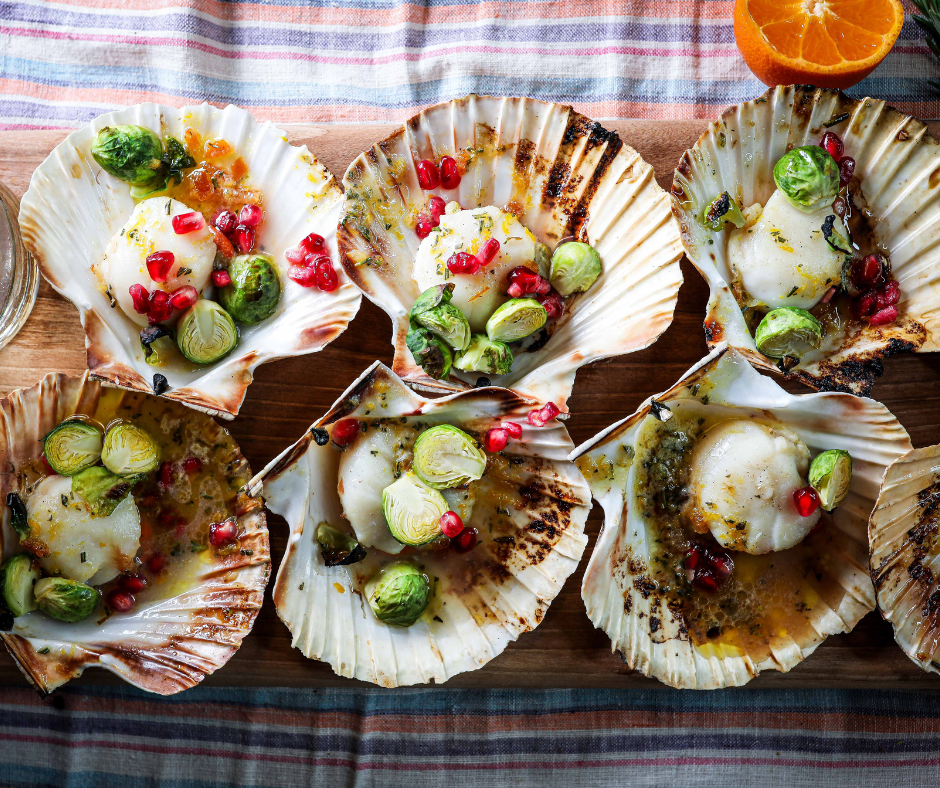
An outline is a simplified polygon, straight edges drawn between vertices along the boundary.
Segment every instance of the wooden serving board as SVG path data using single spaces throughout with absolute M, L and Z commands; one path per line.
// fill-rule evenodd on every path
M 261 468 L 301 434 L 375 358 L 391 365 L 391 321 L 365 298 L 360 311 L 345 333 L 321 353 L 260 366 L 239 417 L 228 425 L 255 471 Z M 588 523 L 590 542 L 583 561 L 536 630 L 524 635 L 484 668 L 452 678 L 446 686 L 485 688 L 661 687 L 658 681 L 630 672 L 610 650 L 608 637 L 591 626 L 580 597 L 581 577 L 601 522 L 600 506 L 595 505 Z M 684 277 L 673 324 L 658 342 L 647 350 L 583 368 L 578 374 L 568 424 L 574 444 L 580 444 L 614 421 L 632 413 L 647 396 L 666 389 L 707 352 L 702 326 L 708 291 L 704 281 L 686 260 L 682 264 Z M 895 645 L 890 627 L 873 612 L 848 635 L 829 637 L 810 658 L 786 675 L 769 670 L 750 683 L 749 687 L 823 687 L 940 688 L 940 680 L 921 671 Z M 84 338 L 75 308 L 43 282 L 33 314 L 20 334 L 0 354 L 0 395 L 35 383 L 50 370 L 78 374 L 85 369 Z M 309 660 L 290 646 L 290 633 L 278 618 L 268 590 L 265 603 L 252 633 L 229 664 L 205 681 L 215 686 L 370 686 L 336 676 L 327 664 Z M 888 359 L 885 376 L 876 385 L 873 394 L 891 408 L 911 434 L 915 448 L 940 442 L 940 354 L 911 355 Z M 706 127 L 703 121 L 620 121 L 606 123 L 653 165 L 663 188 L 669 188 L 675 163 Z M 339 179 L 350 161 L 367 146 L 386 135 L 393 126 L 304 126 L 287 127 L 292 144 L 306 144 Z M 0 178 L 19 198 L 27 187 L 32 171 L 65 135 L 62 131 L 0 132 Z M 288 529 L 281 518 L 269 515 L 274 568 L 280 564 Z M 0 654 L 0 684 L 25 686 L 25 681 L 7 654 Z M 119 679 L 102 670 L 89 670 L 76 684 L 120 683 Z M 787 385 L 795 393 L 808 391 L 797 385 Z

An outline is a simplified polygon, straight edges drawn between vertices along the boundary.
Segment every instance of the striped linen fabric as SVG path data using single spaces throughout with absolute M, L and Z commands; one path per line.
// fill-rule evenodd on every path
M 399 121 L 430 104 L 471 93 L 518 95 L 571 103 L 590 117 L 684 118 L 713 116 L 726 106 L 756 96 L 764 90 L 742 62 L 734 43 L 730 0 L 272 0 L 0 0 L 0 128 L 76 127 L 115 107 L 151 100 L 179 106 L 188 103 L 238 104 L 262 119 L 281 123 Z M 940 74 L 916 25 L 909 19 L 889 59 L 850 93 L 886 98 L 905 111 L 923 118 L 940 117 L 940 102 L 927 80 Z
M 414 788 L 452 784 L 467 788 L 520 788 L 624 786 L 799 788 L 838 786 L 887 788 L 934 785 L 940 776 L 940 717 L 937 710 L 924 714 L 923 693 L 853 691 L 735 690 L 716 692 L 565 690 L 531 692 L 446 690 L 375 691 L 196 688 L 168 700 L 123 687 L 62 691 L 43 701 L 26 689 L 4 690 L 0 698 L 0 785 L 7 787 L 134 788 L 153 785 L 180 788 L 219 786 L 390 786 Z

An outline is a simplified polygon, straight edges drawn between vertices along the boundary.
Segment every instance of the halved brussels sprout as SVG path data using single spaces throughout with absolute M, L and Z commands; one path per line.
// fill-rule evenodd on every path
M 275 313 L 281 294 L 281 285 L 273 260 L 269 256 L 261 254 L 235 256 L 227 268 L 232 282 L 219 291 L 219 302 L 235 321 L 247 325 L 257 324 Z
M 441 516 L 450 509 L 449 504 L 439 491 L 429 486 L 415 472 L 408 472 L 382 491 L 383 512 L 389 529 L 393 537 L 402 544 L 417 546 L 425 544 L 440 536 L 442 532 L 440 521 Z
M 50 577 L 38 581 L 34 587 L 35 602 L 40 611 L 54 619 L 65 622 L 74 623 L 85 619 L 93 613 L 101 596 L 96 589 L 83 583 L 60 577 Z
M 42 438 L 43 446 L 47 462 L 56 473 L 65 476 L 72 476 L 82 470 L 95 464 L 101 456 L 102 448 L 102 434 L 100 429 L 85 419 L 79 418 L 70 418 L 61 423 Z
M 233 319 L 221 306 L 212 300 L 200 299 L 183 314 L 177 326 L 177 345 L 185 357 L 193 363 L 204 365 L 215 363 L 230 353 L 236 347 L 238 335 Z
M 779 159 L 773 170 L 773 175 L 776 185 L 791 204 L 800 210 L 809 213 L 831 205 L 838 192 L 840 181 L 838 164 L 826 150 L 818 146 L 804 146 L 792 150 Z
M 426 430 L 420 434 L 414 445 L 413 471 L 427 484 L 436 489 L 446 489 L 460 486 L 481 478 L 486 468 L 486 456 L 471 436 L 458 428 L 450 425 L 437 425 Z
M 413 327 L 423 327 L 445 341 L 456 351 L 462 351 L 469 345 L 471 334 L 469 322 L 462 312 L 450 303 L 455 286 L 452 282 L 427 288 L 415 302 L 410 312 L 410 318 Z
M 0 570 L 2 578 L 2 593 L 4 605 L 14 617 L 20 617 L 37 608 L 34 595 L 34 587 L 41 577 L 39 569 L 34 567 L 32 556 L 28 553 L 18 553 L 6 560 Z
M 403 627 L 411 627 L 426 609 L 430 599 L 430 585 L 428 579 L 417 567 L 406 561 L 398 561 L 387 566 L 369 580 L 364 589 L 369 605 L 378 619 L 388 624 Z
M 781 307 L 768 313 L 760 323 L 755 334 L 755 342 L 758 350 L 763 354 L 772 358 L 790 357 L 800 359 L 805 353 L 820 347 L 822 336 L 822 326 L 816 318 L 804 309 L 793 307 Z
M 449 345 L 426 328 L 413 326 L 406 336 L 406 345 L 412 354 L 416 363 L 433 379 L 446 379 L 450 373 L 455 358 Z
M 160 461 L 160 453 L 157 444 L 146 431 L 129 423 L 121 422 L 110 427 L 105 436 L 101 454 L 102 463 L 112 473 L 122 476 L 145 474 L 156 469 Z
M 842 450 L 828 450 L 816 456 L 811 464 L 808 479 L 810 484 L 817 492 L 822 508 L 827 511 L 832 511 L 843 502 L 849 491 L 852 473 L 852 460 L 849 452 Z
M 468 372 L 480 372 L 495 375 L 507 374 L 511 371 L 513 356 L 511 349 L 503 342 L 490 340 L 486 335 L 478 334 L 472 337 L 470 345 L 464 352 L 458 355 L 454 362 L 454 367 L 460 370 Z
M 354 564 L 364 559 L 367 553 L 360 543 L 353 537 L 330 526 L 327 522 L 322 522 L 317 526 L 316 537 L 325 566 L 349 565 Z
M 717 197 L 709 204 L 705 208 L 702 215 L 702 224 L 715 231 L 721 231 L 729 221 L 737 228 L 742 228 L 745 223 L 745 218 L 740 208 L 727 191 Z
M 133 185 L 142 185 L 150 183 L 165 176 L 165 166 L 163 162 L 163 144 L 159 136 L 149 129 L 135 125 L 119 125 L 102 128 L 97 134 L 91 149 L 91 153 L 96 162 L 107 172 L 113 176 Z
M 89 504 L 93 516 L 107 516 L 111 514 L 122 500 L 128 495 L 135 484 L 145 476 L 117 476 L 105 468 L 98 466 L 93 466 L 82 471 L 72 477 L 71 488 L 73 493 L 79 496 Z
M 591 287 L 602 272 L 602 263 L 599 255 L 594 248 L 583 242 L 572 241 L 562 244 L 556 248 L 552 257 L 550 281 L 552 285 L 562 296 L 566 297 L 574 293 L 587 291 Z
M 507 301 L 494 311 L 487 321 L 485 328 L 490 340 L 509 343 L 523 338 L 533 333 L 542 327 L 547 322 L 547 311 L 542 305 L 532 298 L 518 298 Z

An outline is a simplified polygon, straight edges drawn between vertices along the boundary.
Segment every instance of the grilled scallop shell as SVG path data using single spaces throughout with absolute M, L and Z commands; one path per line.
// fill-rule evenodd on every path
M 885 407 L 873 401 L 839 393 L 821 393 L 793 396 L 751 367 L 742 354 L 722 344 L 670 389 L 646 402 L 635 414 L 611 426 L 573 452 L 605 514 L 604 524 L 583 578 L 582 595 L 590 620 L 609 635 L 612 647 L 629 667 L 677 688 L 711 689 L 744 684 L 764 669 L 788 671 L 811 654 L 828 635 L 849 631 L 875 604 L 875 595 L 867 569 L 868 548 L 866 526 L 886 466 L 912 446 L 906 431 Z M 847 499 L 831 514 L 834 538 L 824 542 L 818 565 L 825 567 L 814 586 L 816 599 L 799 613 L 799 633 L 775 631 L 761 655 L 707 641 L 694 643 L 682 604 L 661 590 L 650 571 L 654 538 L 643 518 L 633 493 L 635 466 L 611 475 L 591 473 L 612 458 L 630 455 L 629 449 L 636 449 L 639 429 L 649 414 L 662 420 L 686 407 L 726 417 L 752 417 L 776 422 L 798 435 L 813 454 L 832 448 L 848 449 L 853 459 L 853 475 Z
M 0 636 L 22 672 L 41 693 L 48 693 L 94 666 L 103 667 L 137 687 L 167 696 L 193 686 L 228 662 L 251 629 L 261 605 L 270 570 L 270 555 L 264 514 L 259 499 L 232 493 L 231 514 L 237 517 L 240 534 L 236 549 L 193 551 L 186 549 L 169 560 L 160 578 L 139 595 L 133 612 L 103 617 L 100 609 L 89 618 L 76 624 L 58 622 L 37 611 L 16 619 L 14 629 Z M 81 378 L 51 373 L 32 388 L 15 391 L 0 402 L 0 462 L 5 470 L 0 479 L 0 501 L 9 493 L 23 491 L 39 458 L 42 436 L 72 414 L 94 414 L 105 389 L 85 373 Z M 248 465 L 229 435 L 210 418 L 174 403 L 160 403 L 164 423 L 198 430 L 210 445 L 222 441 L 230 455 L 228 475 L 231 480 L 250 476 Z M 20 551 L 19 540 L 10 523 L 9 510 L 4 504 L 0 526 L 0 560 Z M 124 392 L 122 404 L 136 407 L 158 402 L 157 398 Z
M 343 195 L 330 172 L 304 147 L 289 146 L 284 133 L 269 123 L 259 125 L 249 113 L 232 105 L 220 110 L 207 104 L 181 108 L 145 103 L 107 114 L 69 135 L 35 171 L 21 203 L 20 222 L 25 245 L 37 260 L 42 274 L 58 292 L 77 306 L 85 330 L 88 368 L 94 378 L 123 388 L 152 393 L 154 373 L 165 375 L 171 388 L 163 396 L 229 420 L 237 414 L 257 365 L 275 359 L 317 352 L 342 333 L 359 308 L 361 296 L 341 272 L 339 289 L 331 293 L 297 285 L 286 277 L 285 251 L 313 231 L 324 237 L 335 261 L 335 230 Z M 247 184 L 262 191 L 265 220 L 258 238 L 258 250 L 271 255 L 279 268 L 282 292 L 276 314 L 254 326 L 241 326 L 239 343 L 229 356 L 215 364 L 199 368 L 180 359 L 161 369 L 147 365 L 138 336 L 140 328 L 111 303 L 90 266 L 102 259 L 112 237 L 123 228 L 135 206 L 127 184 L 102 171 L 89 152 L 98 129 L 115 124 L 136 124 L 182 140 L 186 129 L 192 128 L 205 139 L 225 139 L 248 165 Z
M 639 350 L 654 342 L 671 322 L 682 277 L 679 264 L 682 249 L 667 194 L 658 186 L 651 166 L 616 135 L 567 106 L 528 99 L 472 95 L 426 109 L 354 160 L 343 178 L 346 195 L 338 241 L 344 268 L 366 296 L 388 313 L 393 323 L 394 371 L 410 384 L 431 392 L 462 390 L 472 386 L 479 374 L 454 371 L 447 380 L 432 380 L 416 364 L 405 344 L 409 311 L 420 291 L 412 276 L 412 267 L 420 242 L 413 227 L 430 194 L 437 194 L 447 201 L 457 200 L 464 209 L 493 205 L 513 213 L 538 239 L 553 249 L 561 240 L 574 237 L 598 248 L 605 270 L 588 292 L 574 299 L 561 319 L 533 343 L 539 350 L 517 353 L 511 373 L 492 378 L 494 384 L 564 408 L 578 368 L 593 361 Z M 457 190 L 421 191 L 415 168 L 420 160 L 454 156 L 466 171 Z
M 337 491 L 340 452 L 332 445 L 318 446 L 310 431 L 250 481 L 249 492 L 263 495 L 269 509 L 287 519 L 291 533 L 285 558 L 279 570 L 273 594 L 278 613 L 292 632 L 292 644 L 308 657 L 328 662 L 337 674 L 389 687 L 445 681 L 456 674 L 479 668 L 501 653 L 508 643 L 539 624 L 564 583 L 577 566 L 585 546 L 584 525 L 590 506 L 590 493 L 579 471 L 565 458 L 572 446 L 564 426 L 556 420 L 538 429 L 524 422 L 530 404 L 508 389 L 482 388 L 429 401 L 413 392 L 386 367 L 376 361 L 310 429 L 325 427 L 345 417 L 394 419 L 419 418 L 424 422 L 453 424 L 482 439 L 482 432 L 506 419 L 523 425 L 523 437 L 510 443 L 497 462 L 491 457 L 467 526 L 479 529 L 479 544 L 465 555 L 424 549 L 412 554 L 438 588 L 426 613 L 407 630 L 378 621 L 360 592 L 359 564 L 326 567 L 314 534 L 320 522 L 348 528 Z M 394 558 L 369 546 L 367 560 Z
M 775 188 L 772 171 L 777 160 L 794 147 L 816 144 L 826 129 L 838 133 L 844 141 L 845 154 L 856 159 L 855 175 L 868 208 L 877 244 L 889 252 L 893 274 L 900 284 L 899 316 L 895 324 L 850 330 L 841 342 L 804 355 L 789 375 L 816 389 L 849 392 L 867 396 L 883 370 L 883 359 L 905 351 L 937 351 L 940 341 L 940 200 L 940 148 L 923 123 L 872 98 L 852 99 L 838 91 L 801 86 L 778 86 L 756 99 L 727 109 L 682 157 L 673 181 L 673 209 L 680 224 L 686 254 L 711 287 L 704 328 L 710 348 L 726 341 L 759 367 L 779 371 L 775 361 L 760 354 L 733 294 L 726 246 L 730 230 L 712 231 L 699 220 L 705 205 L 727 190 L 743 209 L 757 202 L 764 206 Z

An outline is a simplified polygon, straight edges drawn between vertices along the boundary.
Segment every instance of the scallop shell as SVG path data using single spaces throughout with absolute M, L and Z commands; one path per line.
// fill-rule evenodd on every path
M 166 581 L 153 583 L 138 598 L 133 612 L 101 619 L 100 613 L 73 625 L 56 621 L 37 611 L 16 619 L 14 629 L 0 636 L 26 677 L 42 693 L 50 692 L 90 667 L 101 666 L 144 690 L 167 695 L 192 687 L 229 661 L 253 626 L 270 572 L 270 557 L 265 516 L 259 500 L 240 494 L 232 505 L 240 526 L 239 549 L 224 556 L 214 551 L 184 552 L 182 558 L 171 558 L 161 576 Z M 0 478 L 0 500 L 24 487 L 22 468 L 38 458 L 41 437 L 66 418 L 76 413 L 93 414 L 105 388 L 85 374 L 78 378 L 51 373 L 33 387 L 16 391 L 0 401 L 0 462 L 5 470 Z M 211 418 L 172 404 L 177 416 L 205 430 L 207 439 L 229 437 Z M 10 522 L 8 507 L 3 506 L 0 521 L 0 559 L 19 551 L 19 539 Z M 230 478 L 247 477 L 251 470 L 235 446 Z
M 499 654 L 511 640 L 537 626 L 564 583 L 577 566 L 585 546 L 584 526 L 590 507 L 589 489 L 579 471 L 565 458 L 572 446 L 565 427 L 556 420 L 539 429 L 524 423 L 529 404 L 511 391 L 496 388 L 478 389 L 430 401 L 417 395 L 386 367 L 376 361 L 313 427 L 328 425 L 345 416 L 367 419 L 371 413 L 386 418 L 421 415 L 431 422 L 450 422 L 477 434 L 506 419 L 522 422 L 524 434 L 502 454 L 508 461 L 502 470 L 490 470 L 481 482 L 504 479 L 525 492 L 510 503 L 478 498 L 467 526 L 480 529 L 480 544 L 461 557 L 447 550 L 442 557 L 423 550 L 421 556 L 427 575 L 441 578 L 434 601 L 419 621 L 406 630 L 379 621 L 356 589 L 356 565 L 325 567 L 315 539 L 316 524 L 325 521 L 336 524 L 344 519 L 336 485 L 339 454 L 332 445 L 319 447 L 308 433 L 265 468 L 248 486 L 254 496 L 262 490 L 267 507 L 287 519 L 291 533 L 285 558 L 279 570 L 273 594 L 278 613 L 293 633 L 292 644 L 308 657 L 328 662 L 337 674 L 389 687 L 445 681 L 458 673 L 479 668 Z M 484 514 L 495 519 L 499 502 L 515 510 L 489 531 L 481 526 Z
M 940 591 L 938 587 L 940 564 L 938 557 L 938 510 L 940 506 L 940 445 L 913 450 L 895 461 L 887 470 L 869 526 L 871 550 L 871 573 L 882 615 L 893 625 L 895 639 L 910 659 L 927 671 L 940 674 Z
M 287 279 L 284 252 L 313 231 L 323 236 L 336 260 L 335 230 L 343 196 L 331 173 L 305 148 L 289 146 L 284 133 L 269 123 L 259 125 L 248 112 L 232 105 L 221 110 L 205 104 L 179 109 L 147 102 L 107 114 L 69 135 L 35 171 L 21 203 L 20 222 L 24 243 L 37 260 L 44 278 L 78 309 L 85 330 L 88 368 L 95 380 L 151 394 L 154 372 L 165 375 L 171 388 L 164 396 L 228 420 L 237 414 L 256 366 L 271 360 L 319 351 L 344 331 L 358 309 L 361 297 L 342 273 L 339 288 L 331 293 L 301 287 Z M 201 368 L 181 362 L 159 369 L 146 364 L 138 336 L 139 327 L 109 302 L 89 264 L 101 260 L 111 238 L 125 225 L 135 205 L 127 184 L 102 171 L 89 153 L 98 129 L 114 124 L 135 124 L 182 139 L 186 128 L 196 129 L 205 139 L 225 139 L 249 165 L 248 183 L 263 192 L 266 217 L 259 248 L 281 264 L 282 297 L 275 315 L 255 326 L 241 326 L 239 345 L 229 357 L 216 364 Z
M 893 324 L 850 332 L 839 346 L 807 353 L 789 375 L 816 389 L 846 391 L 867 396 L 883 369 L 883 358 L 905 351 L 936 351 L 940 342 L 940 211 L 940 148 L 922 123 L 872 98 L 852 99 L 837 91 L 800 86 L 777 86 L 759 98 L 727 109 L 683 156 L 676 171 L 673 188 L 673 210 L 680 223 L 686 254 L 711 287 L 704 329 L 710 348 L 724 341 L 744 354 L 756 366 L 779 371 L 773 361 L 759 353 L 730 287 L 731 279 L 726 251 L 726 231 L 712 232 L 697 219 L 707 204 L 727 189 L 743 208 L 767 200 L 775 188 L 772 172 L 775 162 L 791 148 L 818 142 L 827 128 L 842 136 L 846 154 L 856 159 L 855 173 L 874 217 L 877 240 L 889 250 L 893 273 L 902 288 L 898 320 Z
M 445 382 L 431 379 L 417 366 L 405 344 L 409 310 L 420 292 L 410 272 L 420 242 L 413 227 L 429 193 L 419 187 L 415 167 L 419 160 L 449 155 L 468 163 L 457 191 L 433 190 L 447 200 L 458 200 L 464 208 L 497 205 L 515 213 L 525 227 L 552 249 L 565 237 L 576 237 L 598 248 L 605 270 L 590 290 L 575 300 L 538 352 L 518 352 L 511 373 L 493 378 L 493 383 L 537 400 L 554 402 L 564 410 L 578 368 L 593 361 L 640 350 L 656 340 L 671 322 L 682 277 L 679 264 L 682 249 L 667 194 L 658 186 L 651 166 L 613 132 L 564 105 L 526 99 L 470 96 L 426 109 L 356 159 L 343 177 L 347 196 L 338 242 L 345 271 L 367 296 L 390 315 L 393 323 L 394 371 L 410 384 L 431 392 L 462 390 L 472 386 L 479 374 L 455 371 Z M 368 228 L 351 219 L 351 211 L 368 213 Z M 381 266 L 355 263 L 368 259 L 385 261 Z
M 910 448 L 909 436 L 894 416 L 880 403 L 840 393 L 791 395 L 751 367 L 742 354 L 722 344 L 670 389 L 646 402 L 635 414 L 615 424 L 575 450 L 581 468 L 594 467 L 622 447 L 634 447 L 639 427 L 647 415 L 675 402 L 697 402 L 708 396 L 704 407 L 724 413 L 774 419 L 797 434 L 814 453 L 829 448 L 845 448 L 853 457 L 853 476 L 848 497 L 831 515 L 844 546 L 834 545 L 828 564 L 830 576 L 819 575 L 819 584 L 832 592 L 802 612 L 809 634 L 799 639 L 780 631 L 770 644 L 769 656 L 756 659 L 742 649 L 730 650 L 709 643 L 693 645 L 681 608 L 669 608 L 670 597 L 660 593 L 648 570 L 651 547 L 644 525 L 632 503 L 634 470 L 617 484 L 586 471 L 593 494 L 605 510 L 605 521 L 583 579 L 582 596 L 593 625 L 605 631 L 628 666 L 676 688 L 710 689 L 744 684 L 764 669 L 788 671 L 808 656 L 828 635 L 849 631 L 875 605 L 874 592 L 868 573 L 866 525 L 886 466 Z

